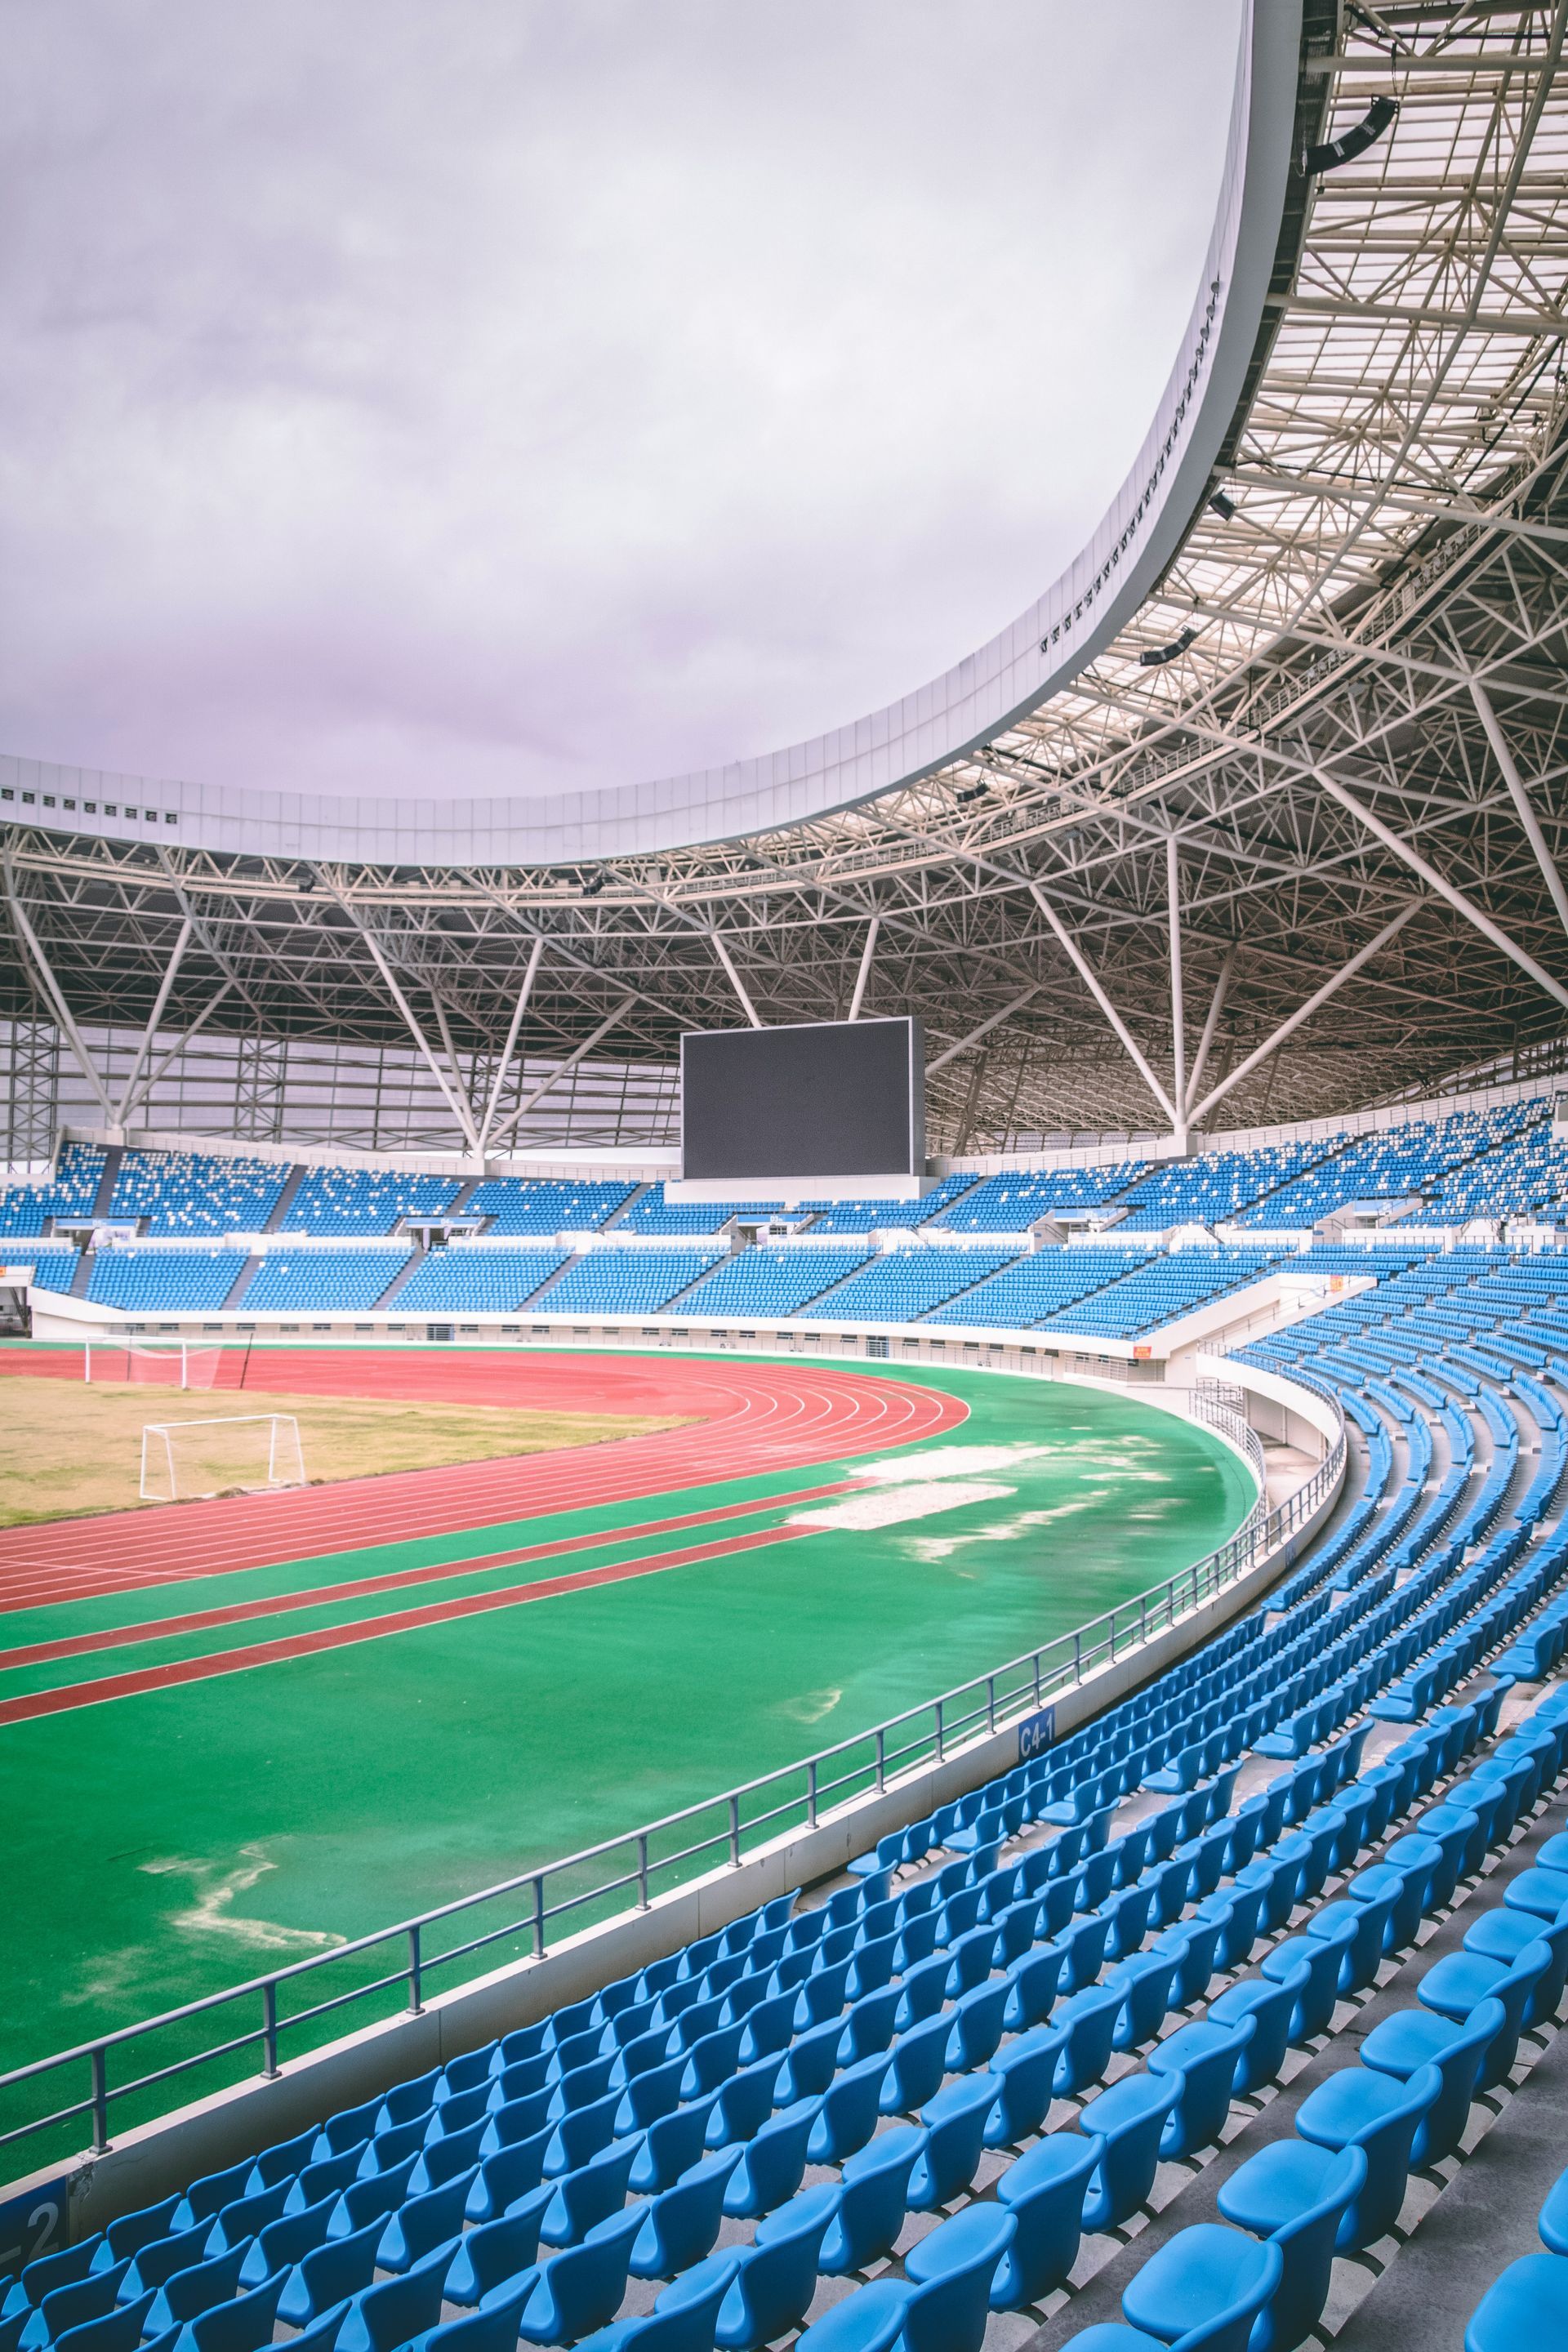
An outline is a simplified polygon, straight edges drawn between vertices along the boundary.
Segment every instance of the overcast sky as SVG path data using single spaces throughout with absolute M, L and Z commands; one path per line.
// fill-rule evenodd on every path
M 773 748 L 894 698 L 981 644 L 1035 598 L 1079 544 L 1137 450 L 1191 306 L 1215 202 L 1241 0 L 266 0 L 241 9 L 203 0 L 0 0 L 6 124 L 0 163 L 0 749 L 168 777 L 305 789 L 490 793 L 622 783 Z

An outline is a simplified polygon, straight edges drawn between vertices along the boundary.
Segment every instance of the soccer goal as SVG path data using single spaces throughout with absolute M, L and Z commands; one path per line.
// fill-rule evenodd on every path
M 160 1345 L 129 1339 L 113 1341 L 88 1341 L 85 1348 L 84 1378 L 86 1381 L 165 1385 L 184 1390 L 211 1390 L 216 1383 L 224 1350 L 222 1345 L 173 1341 Z
M 141 1497 L 153 1503 L 204 1498 L 234 1492 L 261 1492 L 304 1486 L 306 1482 L 297 1417 L 282 1413 L 264 1413 L 143 1425 L 142 1445 Z

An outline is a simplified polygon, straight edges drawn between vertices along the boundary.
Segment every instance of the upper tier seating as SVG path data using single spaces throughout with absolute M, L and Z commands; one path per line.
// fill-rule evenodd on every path
M 1261 1250 L 1220 1250 L 1191 1249 L 1153 1260 L 1113 1285 L 1059 1311 L 1041 1328 L 1126 1338 L 1161 1328 L 1234 1290 L 1258 1280 L 1280 1264 L 1278 1255 Z
M 107 1163 L 105 1151 L 95 1147 L 68 1143 L 60 1152 L 54 1182 L 44 1185 L 15 1185 L 0 1191 L 0 1240 L 20 1236 L 42 1236 L 48 1228 L 48 1221 L 57 1216 L 85 1217 L 92 1211 Z
M 479 1183 L 465 1205 L 464 1215 L 487 1219 L 486 1231 L 498 1235 L 542 1235 L 591 1231 L 605 1226 L 637 1188 L 621 1181 L 581 1181 L 500 1178 Z
M 1440 1121 L 1412 1122 L 1362 1136 L 1343 1150 L 1258 1204 L 1237 1221 L 1254 1229 L 1282 1230 L 1312 1225 L 1342 1205 L 1358 1201 L 1394 1200 L 1435 1192 L 1445 1177 L 1479 1152 L 1515 1135 L 1536 1111 L 1533 1105 L 1520 1103 L 1480 1113 L 1462 1113 Z
M 910 1229 L 932 1221 L 978 1189 L 973 1175 L 949 1175 L 918 1201 L 869 1197 L 827 1203 L 803 1203 L 817 1211 L 810 1229 L 814 1234 L 864 1233 L 878 1229 Z
M 442 1176 L 340 1167 L 308 1169 L 283 1218 L 285 1230 L 316 1235 L 370 1236 L 392 1234 L 406 1215 L 435 1216 L 453 1202 L 462 1187 L 457 1179 Z
M 1432 1253 L 1423 1244 L 1387 1243 L 1381 1240 L 1366 1244 L 1315 1242 L 1310 1248 L 1281 1263 L 1282 1270 L 1313 1276 L 1364 1276 L 1379 1282 L 1416 1265 Z
M 542 1311 L 610 1317 L 658 1313 L 721 1259 L 721 1253 L 697 1247 L 607 1247 L 593 1249 L 568 1265 L 541 1304 Z
M 669 1202 L 663 1182 L 651 1184 L 623 1218 L 621 1230 L 661 1236 L 716 1234 L 737 1216 L 750 1223 L 773 1214 L 815 1234 L 866 1234 L 877 1228 L 910 1228 L 925 1223 L 973 1187 L 976 1179 L 966 1175 L 946 1178 L 919 1200 L 896 1200 L 872 1197 L 833 1202 L 805 1199 L 786 1210 L 782 1201 L 731 1200 L 704 1202 Z
M 698 1202 L 671 1202 L 667 1200 L 664 1182 L 652 1183 L 620 1221 L 618 1231 L 670 1238 L 687 1235 L 718 1234 L 734 1217 L 743 1214 L 754 1220 L 775 1211 L 782 1213 L 783 1202 L 726 1200 Z
M 400 1313 L 513 1312 L 568 1260 L 561 1249 L 495 1248 L 461 1244 L 434 1250 L 422 1261 L 398 1293 L 395 1304 Z
M 1511 1139 L 1489 1150 L 1446 1176 L 1428 1200 L 1425 1216 L 1432 1223 L 1461 1223 L 1479 1217 L 1500 1219 L 1542 1210 L 1552 1211 L 1568 1199 L 1568 1152 L 1552 1138 L 1550 1118 L 1543 1117 L 1534 1120 Z
M 985 1179 L 941 1213 L 937 1222 L 954 1231 L 1026 1233 L 1038 1221 L 1057 1210 L 1093 1207 L 1111 1200 L 1144 1172 L 1144 1162 L 1131 1161 L 1110 1165 L 1031 1172 L 1010 1172 Z
M 112 1217 L 146 1219 L 149 1235 L 172 1237 L 262 1231 L 291 1173 L 288 1166 L 244 1158 L 223 1158 L 198 1152 L 126 1151 L 122 1156 L 112 1187 L 110 1213 Z
M 762 1245 L 742 1251 L 722 1264 L 681 1301 L 674 1310 L 682 1316 L 767 1318 L 792 1315 L 869 1261 L 866 1250 L 802 1244 L 794 1245 Z
M 1147 1249 L 1134 1245 L 1125 1249 L 1110 1244 L 1090 1244 L 1079 1247 L 1049 1247 L 1014 1261 L 994 1276 L 923 1318 L 931 1324 L 1025 1328 L 1039 1324 L 1062 1308 L 1102 1288 L 1146 1261 Z
M 293 1251 L 282 1246 L 265 1258 L 236 1304 L 246 1314 L 265 1310 L 320 1313 L 334 1310 L 363 1311 L 374 1307 L 408 1262 L 406 1249 L 380 1248 L 362 1251 L 322 1250 Z
M 142 1249 L 128 1244 L 97 1254 L 86 1292 L 89 1300 L 133 1314 L 194 1312 L 224 1307 L 247 1262 L 242 1251 L 226 1246 L 195 1251 Z
M 825 1299 L 807 1305 L 800 1311 L 809 1318 L 845 1318 L 852 1321 L 911 1322 L 974 1286 L 1014 1260 L 1007 1249 L 965 1246 L 898 1248 L 870 1260 L 862 1271 Z
M 1249 1151 L 1213 1153 L 1157 1166 L 1131 1187 L 1124 1196 L 1131 1213 L 1117 1221 L 1116 1233 L 1160 1232 L 1189 1221 L 1209 1224 L 1230 1220 L 1324 1159 L 1338 1144 L 1320 1140 L 1272 1146 Z

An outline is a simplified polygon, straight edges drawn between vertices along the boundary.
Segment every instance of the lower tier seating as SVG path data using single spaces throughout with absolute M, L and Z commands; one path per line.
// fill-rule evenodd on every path
M 278 1310 L 318 1313 L 339 1309 L 367 1311 L 380 1300 L 407 1264 L 408 1251 L 388 1247 L 372 1250 L 274 1250 L 268 1254 L 236 1302 L 243 1311 Z
M 467 1247 L 460 1245 L 431 1251 L 395 1295 L 398 1311 L 411 1313 L 513 1312 L 566 1262 L 565 1252 L 556 1249 Z
M 1555 1358 L 1524 1370 L 1497 1356 L 1458 1380 L 1439 1339 L 1385 1375 L 1337 1370 L 1332 1309 L 1301 1374 L 1342 1395 L 1355 1434 L 1354 1486 L 1326 1534 L 1277 1590 L 1194 1653 L 1025 1763 L 885 1839 L 816 1899 L 787 1895 L 616 1982 L 203 2179 L 21 2273 L 0 2311 L 16 2350 L 248 2352 L 270 2341 L 322 2352 L 509 2352 L 515 2343 L 752 2352 L 801 2336 L 818 2352 L 1003 2352 L 1044 2328 L 1043 2346 L 1289 2347 L 1345 2323 L 1406 2257 L 1413 2216 L 1440 2231 L 1445 2191 L 1489 2131 L 1501 2130 L 1555 2034 L 1568 1972 L 1568 1685 L 1553 1681 L 1568 1644 L 1568 1527 L 1560 1517 L 1563 1419 Z M 1542 2209 L 1542 2249 L 1488 2284 L 1469 2326 L 1476 2352 L 1559 2342 L 1554 2207 Z M 1500 1313 L 1487 1327 L 1494 1341 L 1530 1324 Z

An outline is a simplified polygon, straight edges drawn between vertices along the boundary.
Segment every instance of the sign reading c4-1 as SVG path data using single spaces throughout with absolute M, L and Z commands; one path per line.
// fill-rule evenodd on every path
M 1055 1710 L 1054 1706 L 1044 1708 L 1024 1719 L 1018 1728 L 1018 1757 L 1021 1763 L 1031 1761 L 1055 1743 Z

